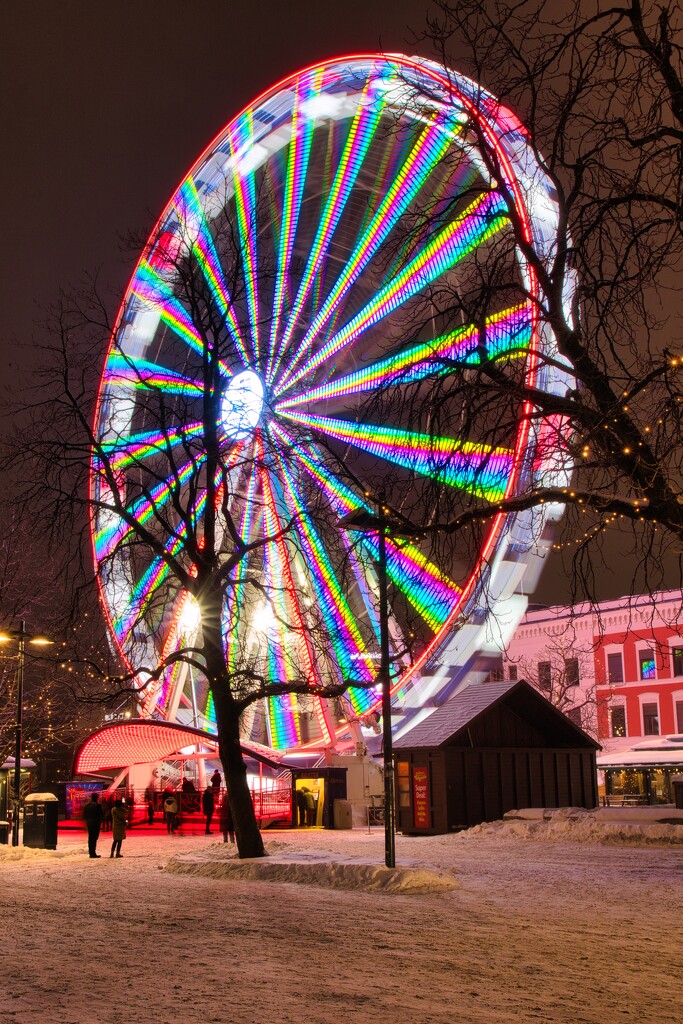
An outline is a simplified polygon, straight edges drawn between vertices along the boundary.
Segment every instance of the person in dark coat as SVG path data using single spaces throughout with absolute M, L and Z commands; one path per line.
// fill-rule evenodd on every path
M 296 806 L 298 814 L 298 826 L 303 828 L 306 824 L 306 798 L 304 788 L 296 788 Z
M 93 793 L 89 802 L 84 805 L 83 812 L 83 816 L 86 824 L 88 835 L 88 849 L 90 858 L 99 858 L 100 856 L 96 851 L 96 847 L 100 832 L 104 816 L 103 808 L 99 801 L 99 793 Z
M 123 856 L 121 852 L 121 845 L 126 836 L 127 815 L 121 798 L 116 800 L 112 808 L 112 832 L 113 840 L 110 854 L 110 858 L 116 857 L 119 858 Z
M 202 807 L 206 820 L 206 825 L 205 834 L 211 834 L 210 829 L 215 807 L 215 800 L 213 788 L 211 786 L 207 786 L 202 796 Z
M 211 777 L 211 786 L 214 792 L 214 798 L 217 799 L 219 795 L 221 787 L 222 781 L 222 777 L 220 772 L 216 768 Z
M 235 836 L 233 818 L 228 794 L 226 790 L 220 808 L 220 826 L 223 836 L 224 843 L 230 842 L 235 844 Z

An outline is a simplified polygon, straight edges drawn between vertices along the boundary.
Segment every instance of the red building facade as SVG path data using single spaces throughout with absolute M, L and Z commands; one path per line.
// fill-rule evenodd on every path
M 505 653 L 502 670 L 507 678 L 526 678 L 579 724 L 597 738 L 603 748 L 597 765 L 605 770 L 605 797 L 635 802 L 671 802 L 671 776 L 683 770 L 683 592 L 678 590 L 602 602 L 598 607 L 583 605 L 529 608 Z

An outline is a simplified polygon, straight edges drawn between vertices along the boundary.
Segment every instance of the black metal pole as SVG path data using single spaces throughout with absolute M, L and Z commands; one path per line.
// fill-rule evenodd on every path
M 24 649 L 26 634 L 26 627 L 25 620 L 21 620 L 18 635 L 17 693 L 17 704 L 15 738 L 14 796 L 12 828 L 12 846 L 17 847 L 19 843 L 19 822 L 20 800 L 23 709 L 24 656 Z
M 379 556 L 379 604 L 380 626 L 380 672 L 382 691 L 382 711 L 384 767 L 385 865 L 390 868 L 395 868 L 395 811 L 393 753 L 391 711 L 391 687 L 388 620 L 387 570 L 386 551 L 386 520 L 383 494 L 378 500 Z

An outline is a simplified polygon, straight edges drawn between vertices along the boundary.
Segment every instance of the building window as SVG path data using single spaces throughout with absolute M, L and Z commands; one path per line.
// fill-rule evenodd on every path
M 518 666 L 515 664 L 509 664 L 508 669 L 509 679 L 512 681 L 516 681 L 518 678 Z
M 580 684 L 580 679 L 579 662 L 578 658 L 573 657 L 571 658 L 565 658 L 564 664 L 565 668 L 565 682 L 567 687 L 578 687 Z
M 621 705 L 616 705 L 611 708 L 611 733 L 612 737 L 626 737 L 626 719 L 625 706 Z
M 573 708 L 566 711 L 566 716 L 572 723 L 580 728 L 582 727 L 582 723 L 581 708 Z
M 610 684 L 618 684 L 624 682 L 623 661 L 621 651 L 607 654 L 608 680 Z
M 538 662 L 538 685 L 541 690 L 548 693 L 552 690 L 551 668 L 551 662 Z
M 676 701 L 675 706 L 676 730 L 678 734 L 683 734 L 683 701 Z
M 650 735 L 659 735 L 659 724 L 658 707 L 657 703 L 643 703 L 642 707 L 643 723 L 643 734 L 647 736 Z
M 683 647 L 678 646 L 672 648 L 673 676 L 678 677 L 683 676 Z
M 489 682 L 499 682 L 504 680 L 503 662 L 502 658 L 497 659 L 490 669 L 486 681 Z
M 655 679 L 656 677 L 654 652 L 651 650 L 641 650 L 639 654 L 640 678 L 644 680 L 649 679 Z

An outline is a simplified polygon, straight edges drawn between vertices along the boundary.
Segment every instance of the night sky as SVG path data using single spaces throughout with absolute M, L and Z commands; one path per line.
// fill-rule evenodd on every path
M 4 255 L 2 262 L 2 332 L 6 366 L 24 362 L 18 351 L 28 345 L 41 307 L 53 301 L 60 286 L 72 287 L 87 269 L 102 268 L 102 283 L 122 292 L 132 267 L 121 254 L 120 236 L 150 228 L 186 171 L 215 134 L 251 99 L 285 75 L 326 57 L 364 51 L 415 52 L 410 26 L 418 33 L 424 23 L 426 0 L 342 0 L 338 3 L 286 0 L 234 4 L 231 0 L 121 0 L 108 4 L 79 0 L 41 0 L 17 5 L 2 16 L 2 127 L 4 158 L 2 172 Z
M 122 253 L 121 238 L 130 232 L 147 233 L 191 164 L 216 133 L 251 99 L 285 75 L 327 57 L 366 51 L 430 54 L 427 44 L 413 41 L 424 26 L 428 0 L 340 0 L 335 4 L 305 0 L 265 0 L 238 4 L 225 0 L 121 0 L 108 4 L 79 0 L 29 0 L 5 10 L 0 24 L 3 46 L 0 64 L 3 150 L 2 179 L 4 251 L 0 276 L 3 366 L 12 386 L 26 382 L 37 355 L 31 348 L 42 310 L 56 300 L 60 288 L 73 289 L 87 272 L 97 270 L 114 314 L 133 267 L 133 257 Z M 567 599 L 561 567 L 554 565 L 545 571 L 537 598 L 547 601 Z M 612 596 L 625 588 L 605 578 L 605 593 Z

